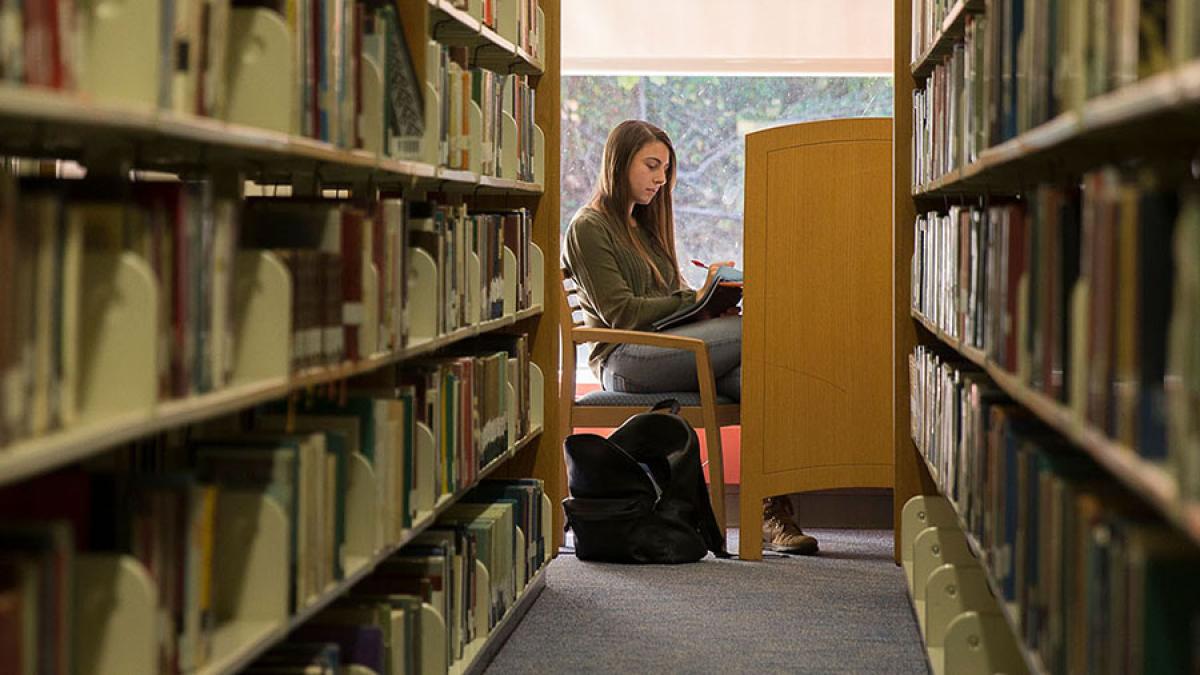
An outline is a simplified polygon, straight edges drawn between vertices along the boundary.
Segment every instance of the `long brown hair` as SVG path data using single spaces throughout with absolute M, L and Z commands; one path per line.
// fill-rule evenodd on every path
M 676 154 L 670 139 L 662 129 L 645 121 L 627 120 L 616 126 L 610 133 L 605 144 L 603 162 L 589 206 L 605 214 L 627 238 L 633 249 L 650 269 L 656 282 L 669 291 L 683 282 L 675 253 L 675 238 L 672 199 L 672 190 L 675 182 Z M 629 173 L 635 155 L 646 145 L 655 141 L 661 142 L 667 147 L 669 155 L 666 182 L 647 205 L 634 204 L 632 214 L 635 222 L 649 234 L 651 240 L 671 264 L 673 285 L 663 277 L 626 217 L 628 207 L 634 200 L 630 190 Z

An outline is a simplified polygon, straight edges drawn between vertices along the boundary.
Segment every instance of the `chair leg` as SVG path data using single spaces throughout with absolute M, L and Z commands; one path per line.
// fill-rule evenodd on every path
M 740 488 L 739 549 L 739 559 L 746 561 L 758 561 L 762 559 L 763 497 L 751 490 L 743 478 Z
M 720 428 L 716 423 L 714 415 L 712 420 L 706 419 L 705 428 L 708 456 L 708 466 L 710 479 L 709 488 L 714 512 L 723 535 L 726 529 L 725 512 L 725 486 L 723 472 L 723 451 Z
M 697 371 L 700 393 L 701 409 L 706 435 L 709 461 L 710 497 L 722 536 L 725 534 L 725 503 L 723 467 L 723 454 L 716 405 L 716 388 L 706 345 L 702 345 L 697 354 Z

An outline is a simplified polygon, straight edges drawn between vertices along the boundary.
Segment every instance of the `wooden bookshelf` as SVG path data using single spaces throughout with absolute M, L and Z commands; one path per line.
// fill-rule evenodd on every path
M 1131 165 L 1131 160 L 1148 160 L 1140 164 L 1150 168 L 1159 165 L 1185 167 L 1193 158 L 1200 133 L 1194 122 L 1194 115 L 1200 100 L 1200 60 L 1194 60 L 1087 100 L 1040 123 L 999 144 L 980 150 L 977 160 L 917 186 L 913 181 L 913 100 L 914 92 L 924 88 L 926 79 L 965 36 L 960 25 L 967 11 L 994 11 L 995 3 L 973 9 L 960 2 L 949 13 L 930 49 L 912 62 L 913 0 L 897 0 L 894 6 L 896 61 L 894 73 L 896 134 L 894 152 L 894 205 L 892 266 L 894 295 L 893 330 L 894 433 L 896 460 L 896 483 L 895 496 L 897 539 L 896 557 L 898 562 L 904 550 L 900 530 L 902 508 L 914 495 L 942 495 L 938 469 L 955 461 L 953 456 L 930 463 L 917 446 L 923 439 L 914 440 L 911 430 L 914 411 L 910 409 L 912 388 L 907 361 L 917 345 L 925 345 L 934 354 L 923 365 L 925 374 L 934 373 L 933 365 L 939 363 L 983 372 L 1021 411 L 1040 421 L 1052 434 L 1054 441 L 1069 443 L 1088 456 L 1101 470 L 1097 481 L 1103 483 L 1095 494 L 1103 522 L 1114 522 L 1114 537 L 1128 535 L 1131 541 L 1145 531 L 1160 531 L 1184 552 L 1194 552 L 1200 544 L 1200 501 L 1187 496 L 1177 482 L 1174 466 L 1180 462 L 1172 453 L 1170 461 L 1146 460 L 1134 446 L 1134 441 L 1120 442 L 1072 407 L 1028 384 L 1026 378 L 999 365 L 998 359 L 1008 363 L 1012 359 L 991 358 L 982 350 L 970 346 L 940 328 L 938 324 L 913 309 L 912 266 L 915 240 L 914 225 L 918 213 L 937 212 L 943 214 L 952 206 L 968 204 L 981 208 L 996 206 L 1003 217 L 1010 213 L 1020 213 L 1021 207 L 999 197 L 1031 196 L 1042 186 L 1049 186 L 1044 193 L 1053 196 L 1056 189 L 1067 190 L 1069 182 L 1077 186 L 1080 175 L 1106 167 Z M 1006 583 L 1018 583 L 1016 598 L 1022 598 L 1030 587 L 1029 577 L 1015 570 L 1027 569 L 1025 565 L 1045 565 L 1051 553 L 1026 546 L 1025 558 L 1001 563 L 1014 566 L 993 575 L 984 564 L 988 588 L 1013 635 L 1025 669 L 1032 673 L 1047 673 L 1053 659 L 1075 659 L 1079 643 L 1067 645 L 1053 641 L 1025 642 L 1022 617 L 1015 604 L 1005 602 L 999 580 L 1009 573 L 1018 575 Z M 1045 115 L 1064 95 L 1058 91 L 1044 100 L 1040 98 L 1016 110 L 1008 90 L 1003 90 L 1000 99 L 991 99 L 984 120 L 995 123 L 988 115 L 999 114 L 1003 130 L 1032 117 Z M 1007 514 L 994 512 L 996 508 L 1017 509 L 1019 520 L 1037 518 L 1053 507 L 1034 499 L 1030 508 L 1024 495 L 1014 504 L 1008 501 L 1013 496 L 990 485 L 983 490 L 989 499 L 998 500 L 1003 507 L 987 504 L 982 507 L 985 519 L 1003 519 Z M 1027 15 L 1019 61 L 1025 68 L 1035 68 L 1047 58 L 1054 59 L 1063 45 L 1051 46 L 1045 42 L 1023 42 L 1039 38 L 1036 29 L 1030 37 L 1031 15 Z M 1072 564 L 1054 572 L 1055 578 L 1074 579 L 1081 585 L 1071 590 L 1071 594 L 1093 593 L 1107 582 L 1102 573 Z M 1131 494 L 1154 510 L 1152 522 L 1127 525 L 1121 520 L 1124 495 L 1108 497 L 1117 492 Z M 930 387 L 945 387 L 936 391 L 926 390 L 922 394 L 929 397 L 922 401 L 933 416 L 925 422 L 951 421 L 945 409 L 932 411 L 938 392 L 958 391 L 958 385 L 936 373 Z M 1073 618 L 1072 612 L 1039 598 L 1029 599 L 1029 608 L 1043 614 L 1039 620 L 1053 626 Z M 1169 607 L 1150 608 L 1148 590 L 1144 597 L 1128 599 L 1129 611 L 1160 612 L 1165 616 L 1174 611 L 1194 611 L 1194 598 L 1188 596 L 1179 610 Z M 1144 630 L 1143 626 L 1117 626 L 1106 619 L 1102 622 L 1090 624 L 1084 628 L 1090 639 L 1106 639 L 1123 631 Z M 1036 478 L 1055 486 L 1071 484 L 1072 477 L 1052 463 L 1035 467 Z M 1124 551 L 1117 551 L 1107 560 L 1113 569 L 1130 577 L 1130 588 L 1143 581 L 1133 577 L 1138 573 Z M 1044 519 L 1038 521 L 1039 537 L 1078 534 L 1079 523 L 1048 523 Z M 1013 333 L 1024 338 L 1026 306 L 999 312 L 1016 326 L 1003 329 L 1006 338 L 1012 339 Z M 1009 448 L 997 449 L 994 440 L 982 441 L 975 435 L 970 436 L 972 447 L 991 459 L 1012 457 Z M 993 553 L 982 549 L 979 542 L 966 526 L 963 514 L 956 514 L 959 528 L 964 532 L 970 553 L 983 562 Z M 933 232 L 933 245 L 951 243 L 962 246 L 952 233 L 948 241 L 942 236 L 952 231 L 952 224 L 940 220 L 923 233 Z M 1023 525 L 1016 525 L 997 546 L 1019 546 L 1033 534 Z M 1068 547 L 1061 542 L 1052 540 L 1051 544 L 1064 550 L 1093 550 L 1104 545 L 1087 538 Z M 1005 490 L 1026 489 L 1031 476 L 1006 474 Z M 1126 36 L 1129 26 L 1120 27 L 1095 25 L 1090 31 L 1107 30 L 1112 41 Z M 1106 64 L 1088 64 L 1086 74 L 1090 77 L 1114 77 Z M 1035 441 L 1029 449 L 1022 448 L 1019 461 L 1041 459 L 1040 443 Z M 951 292 L 943 287 L 925 290 L 935 295 L 935 301 L 949 301 Z M 931 121 L 939 131 L 954 121 L 934 116 Z M 1023 287 L 1016 291 L 1019 297 L 1041 297 L 1037 291 Z M 968 122 L 968 129 L 985 136 L 997 134 L 996 128 L 979 130 Z M 1167 181 L 1178 178 L 1182 184 L 1186 170 L 1175 173 L 1162 172 Z M 1063 358 L 1079 358 L 1075 346 L 1063 348 Z M 1078 309 L 1055 306 L 1053 311 L 1077 316 Z M 1052 256 L 1077 255 L 1077 250 L 1056 249 Z M 990 322 L 1000 308 L 992 304 L 985 311 Z M 974 491 L 979 476 L 975 475 L 967 482 L 965 489 Z M 941 437 L 938 448 L 949 448 L 954 440 Z M 1029 228 L 1057 225 L 1052 217 L 1048 225 L 1039 220 Z M 977 123 L 979 110 L 967 111 L 970 121 Z M 1192 49 L 1191 42 L 1182 45 L 1171 44 L 1172 49 Z M 1144 257 L 1139 260 L 1139 269 L 1154 264 Z M 1040 73 L 1022 71 L 1021 76 L 1036 79 Z M 944 434 L 935 426 L 925 430 L 937 436 Z M 1011 280 L 1022 272 L 1005 269 Z M 949 91 L 953 94 L 962 83 L 952 82 Z M 1088 323 L 1082 330 L 1105 330 Z M 1013 438 L 1027 438 L 1020 430 L 1015 430 Z M 1023 28 L 1018 26 L 1005 34 L 1010 37 Z M 991 16 L 988 21 L 1007 20 L 1005 16 Z M 907 542 L 910 546 L 917 532 L 910 532 Z M 973 306 L 971 312 L 984 312 L 983 306 Z M 1027 243 L 1028 251 L 1037 251 L 1035 243 Z M 1152 255 L 1170 256 L 1160 250 L 1164 243 Z M 954 149 L 963 153 L 971 146 L 966 148 L 956 145 Z M 1105 269 L 1094 274 L 1118 274 Z M 1158 378 L 1162 376 L 1159 371 L 1146 371 Z M 1055 60 L 1056 68 L 1065 68 L 1060 60 Z M 1063 314 L 1055 314 L 1054 321 L 1063 320 Z M 1031 198 L 1026 204 L 1044 204 Z M 1137 222 L 1137 228 L 1147 227 L 1146 222 Z M 1130 658 L 1143 659 L 1147 654 L 1139 654 Z M 939 520 L 938 526 L 954 527 Z M 942 148 L 926 148 L 931 154 Z M 1077 204 L 1089 204 L 1084 196 Z M 1100 320 L 1108 321 L 1100 308 Z M 984 402 L 978 410 L 985 410 L 989 404 Z M 924 509 L 929 503 L 912 505 Z M 1161 603 L 1169 596 L 1156 596 Z M 1078 634 L 1070 636 L 1073 641 L 1081 638 Z M 1138 288 L 1138 293 L 1147 293 L 1148 289 Z M 1061 3 L 1054 10 L 1065 11 Z M 1139 360 L 1138 377 L 1143 376 Z M 961 491 L 965 486 L 959 481 L 957 487 Z M 1181 198 L 1187 189 L 1179 188 Z M 977 282 L 990 286 L 993 281 Z M 1111 283 L 1106 275 L 1101 282 Z M 1140 329 L 1135 339 L 1142 340 Z M 1159 405 L 1155 400 L 1145 405 Z M 1092 40 L 1090 32 L 1084 39 Z M 947 358 L 952 352 L 957 358 Z M 1089 595 L 1083 601 L 1092 602 Z M 1100 377 L 1111 378 L 1103 372 Z
M 979 193 L 985 185 L 993 194 L 1014 191 L 1128 155 L 1133 151 L 1145 152 L 1148 147 L 1164 151 L 1166 155 L 1190 158 L 1189 149 L 1200 136 L 1200 130 L 1190 118 L 1200 100 L 1200 62 L 1194 62 L 1089 100 L 1078 110 L 1067 112 L 1006 142 L 982 151 L 977 161 L 914 189 L 911 194 L 918 197 L 937 197 Z
M 400 540 L 376 552 L 372 557 L 289 618 L 285 625 L 276 626 L 247 642 L 233 652 L 222 656 L 199 670 L 196 675 L 216 675 L 237 673 L 248 666 L 271 647 L 284 639 L 293 630 L 313 617 L 367 576 L 383 561 L 397 552 L 436 522 L 443 513 L 480 482 L 492 474 L 518 451 L 541 435 L 543 429 L 535 428 L 525 437 L 512 444 L 506 452 L 481 470 L 475 481 L 451 494 L 443 495 L 433 510 L 425 514 L 404 533 Z M 522 597 L 536 587 L 532 580 L 523 592 Z M 521 603 L 517 601 L 510 613 Z M 534 597 L 542 590 L 537 587 Z
M 923 79 L 929 76 L 940 62 L 943 57 L 953 52 L 955 43 L 961 39 L 964 33 L 966 22 L 966 16 L 971 13 L 976 13 L 984 11 L 984 0 L 959 0 L 948 13 L 944 20 L 939 32 L 928 49 L 916 61 L 911 64 L 912 76 L 918 79 Z
M 532 216 L 531 237 L 544 261 L 559 259 L 559 38 L 560 0 L 542 0 L 544 51 L 538 59 L 444 0 L 404 0 L 396 5 L 416 74 L 423 76 L 424 45 L 430 38 L 471 48 L 472 64 L 501 73 L 528 75 L 536 97 L 536 122 L 545 136 L 545 170 L 538 183 L 481 175 L 344 147 L 310 138 L 146 106 L 98 101 L 82 93 L 0 85 L 0 156 L 74 160 L 96 173 L 119 175 L 133 169 L 174 174 L 209 172 L 291 187 L 296 192 L 319 195 L 327 188 L 375 198 L 375 189 L 402 190 L 404 199 L 423 200 L 429 192 L 446 191 L 472 208 L 526 208 Z M 545 498 L 556 505 L 566 493 L 558 413 L 558 269 L 546 264 L 532 284 L 544 294 L 533 307 L 430 339 L 414 342 L 400 350 L 221 389 L 189 398 L 160 401 L 137 410 L 0 447 L 0 487 L 98 455 L 135 439 L 241 410 L 310 388 L 333 387 L 350 378 L 436 352 L 483 334 L 502 331 L 527 335 L 530 361 L 545 378 L 531 403 L 531 431 L 477 473 L 471 484 L 443 496 L 395 541 L 369 554 L 383 539 L 377 537 L 357 551 L 353 567 L 301 609 L 263 621 L 249 619 L 218 627 L 212 639 L 222 649 L 199 672 L 205 675 L 239 672 L 353 587 L 442 516 L 478 482 L 490 477 L 535 477 L 545 482 Z M 467 647 L 466 656 L 451 666 L 452 673 L 481 672 L 546 584 L 544 565 L 525 587 L 496 628 Z M 550 508 L 546 547 L 547 562 L 554 557 L 561 539 L 561 514 Z
M 895 38 L 893 47 L 894 85 L 893 185 L 892 280 L 893 371 L 892 376 L 895 389 L 893 397 L 894 505 L 894 560 L 899 566 L 903 549 L 901 514 L 905 504 L 912 496 L 936 493 L 936 487 L 921 462 L 921 457 L 913 443 L 910 433 L 910 375 L 907 358 L 917 343 L 917 327 L 911 316 L 911 261 L 914 243 L 912 227 L 917 211 L 912 194 L 912 156 L 913 94 L 916 82 L 910 66 L 913 0 L 896 0 L 894 7 Z
M 1134 449 L 1112 439 L 1099 429 L 1081 419 L 1064 405 L 1022 383 L 1018 377 L 989 360 L 983 352 L 965 345 L 949 336 L 914 310 L 912 318 L 936 338 L 965 358 L 986 371 L 993 381 L 1015 401 L 1034 414 L 1048 426 L 1086 452 L 1129 489 L 1148 503 L 1195 543 L 1200 544 L 1200 503 L 1180 499 L 1174 478 L 1157 463 L 1142 459 Z

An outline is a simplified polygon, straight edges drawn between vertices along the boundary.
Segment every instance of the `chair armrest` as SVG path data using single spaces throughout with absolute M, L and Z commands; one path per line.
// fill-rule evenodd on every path
M 701 351 L 707 353 L 706 345 L 702 339 L 689 337 L 637 331 L 602 328 L 574 328 L 571 332 L 572 342 L 576 343 L 589 342 L 602 342 L 620 344 L 637 344 L 674 349 L 681 349 L 694 352 Z

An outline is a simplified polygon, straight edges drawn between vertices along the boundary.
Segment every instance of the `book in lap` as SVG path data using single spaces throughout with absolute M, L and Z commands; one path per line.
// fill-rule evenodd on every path
M 669 330 L 692 322 L 721 316 L 725 312 L 741 302 L 743 293 L 742 280 L 742 272 L 732 267 L 723 267 L 718 270 L 716 280 L 708 289 L 703 297 L 698 298 L 696 303 L 683 308 L 655 322 L 651 325 L 655 331 Z

